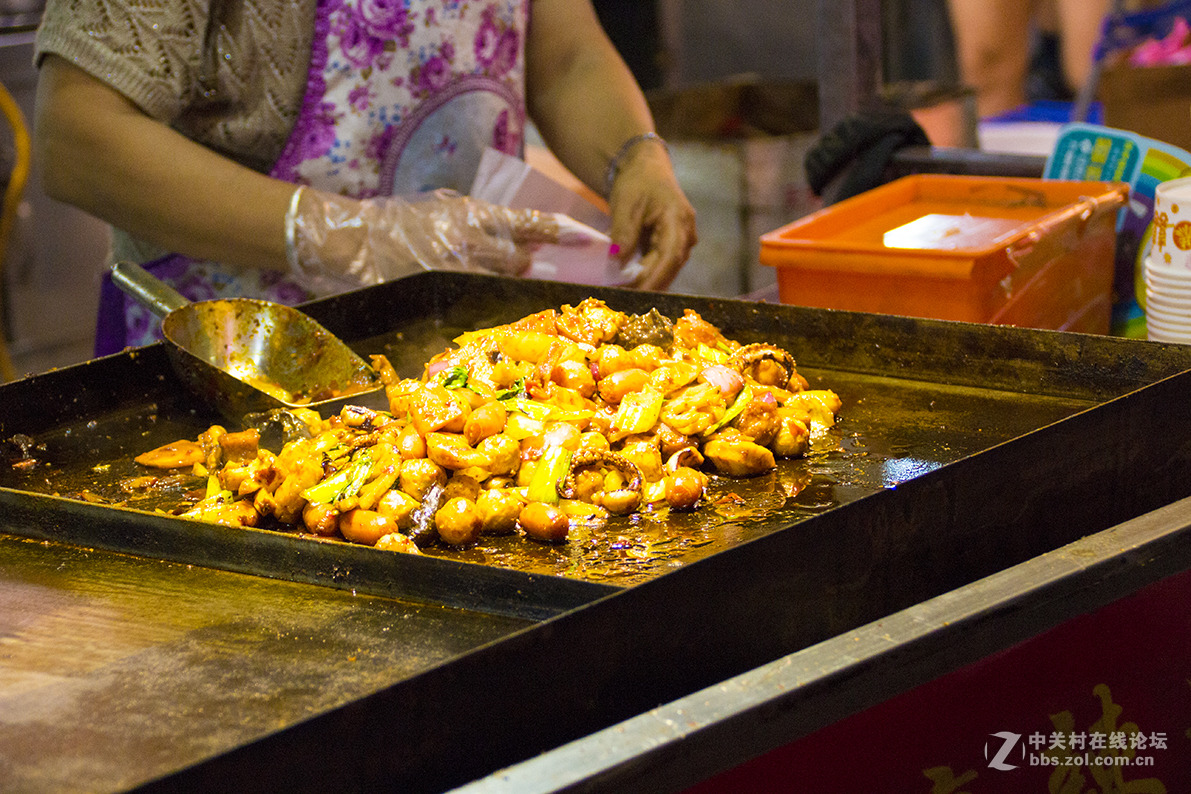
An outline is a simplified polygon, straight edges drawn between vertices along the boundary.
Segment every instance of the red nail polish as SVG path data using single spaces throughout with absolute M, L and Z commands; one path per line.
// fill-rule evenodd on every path
M 620 247 L 617 243 L 612 243 L 609 248 L 609 256 L 616 257 L 620 252 Z

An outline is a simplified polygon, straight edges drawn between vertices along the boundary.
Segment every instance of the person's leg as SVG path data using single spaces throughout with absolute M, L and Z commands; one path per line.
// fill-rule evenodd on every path
M 949 0 L 949 8 L 952 21 L 961 80 L 977 92 L 977 111 L 981 117 L 988 117 L 1013 109 L 1025 102 L 1025 81 L 1028 68 L 1031 0 Z
M 1026 86 L 1026 97 L 1029 102 L 1041 100 L 1068 100 L 1073 98 L 1073 91 L 1064 74 L 1061 59 L 1061 48 L 1057 10 L 1055 0 L 1042 0 L 1036 4 L 1030 43 L 1031 56 Z
M 1099 39 L 1103 21 L 1112 7 L 1111 0 L 1056 0 L 1056 7 L 1060 37 L 1061 54 L 1064 76 L 1072 91 L 1078 92 L 1091 75 L 1094 49 Z

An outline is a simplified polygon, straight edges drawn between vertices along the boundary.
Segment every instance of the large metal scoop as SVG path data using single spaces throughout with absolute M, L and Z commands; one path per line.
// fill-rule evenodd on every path
M 113 282 L 160 318 L 173 368 L 190 389 L 232 421 L 240 422 L 245 414 L 278 408 L 337 409 L 350 400 L 383 388 L 378 375 L 350 348 L 313 319 L 295 308 L 267 301 L 245 298 L 190 301 L 134 263 L 123 262 L 112 265 Z

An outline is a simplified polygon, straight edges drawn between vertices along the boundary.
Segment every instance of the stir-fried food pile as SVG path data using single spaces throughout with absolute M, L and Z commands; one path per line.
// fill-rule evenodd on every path
M 520 533 L 543 542 L 564 542 L 572 523 L 646 511 L 699 509 L 710 476 L 747 477 L 773 470 L 777 459 L 806 454 L 814 426 L 831 426 L 841 402 L 830 390 L 811 390 L 788 352 L 767 344 L 741 345 L 689 309 L 675 322 L 657 312 L 628 316 L 593 298 L 579 304 L 536 313 L 510 324 L 462 334 L 454 347 L 431 359 L 420 378 L 401 378 L 383 355 L 372 359 L 386 387 L 389 412 L 350 405 L 327 419 L 308 409 L 273 413 L 268 420 L 284 434 L 276 452 L 265 447 L 260 426 L 232 432 L 216 424 L 193 440 L 178 441 L 138 456 L 137 463 L 160 468 L 190 468 L 207 478 L 206 495 L 182 515 L 232 526 L 258 526 L 272 520 L 311 533 L 411 553 L 434 542 L 467 547 L 485 534 Z

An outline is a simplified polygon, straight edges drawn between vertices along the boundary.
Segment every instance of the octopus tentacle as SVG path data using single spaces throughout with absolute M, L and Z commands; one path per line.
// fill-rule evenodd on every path
M 614 513 L 623 513 L 632 512 L 639 505 L 643 486 L 643 476 L 640 468 L 625 455 L 605 450 L 589 449 L 582 449 L 573 454 L 567 473 L 558 484 L 558 491 L 561 496 L 568 499 L 574 498 L 577 492 L 575 480 L 575 475 L 578 470 L 593 466 L 607 466 L 619 470 L 627 481 L 624 487 L 602 493 L 600 501 L 606 509 Z
M 752 343 L 742 347 L 732 354 L 730 361 L 737 369 L 743 373 L 750 367 L 764 360 L 770 360 L 785 368 L 787 381 L 796 375 L 796 364 L 792 355 L 784 349 L 768 343 Z

